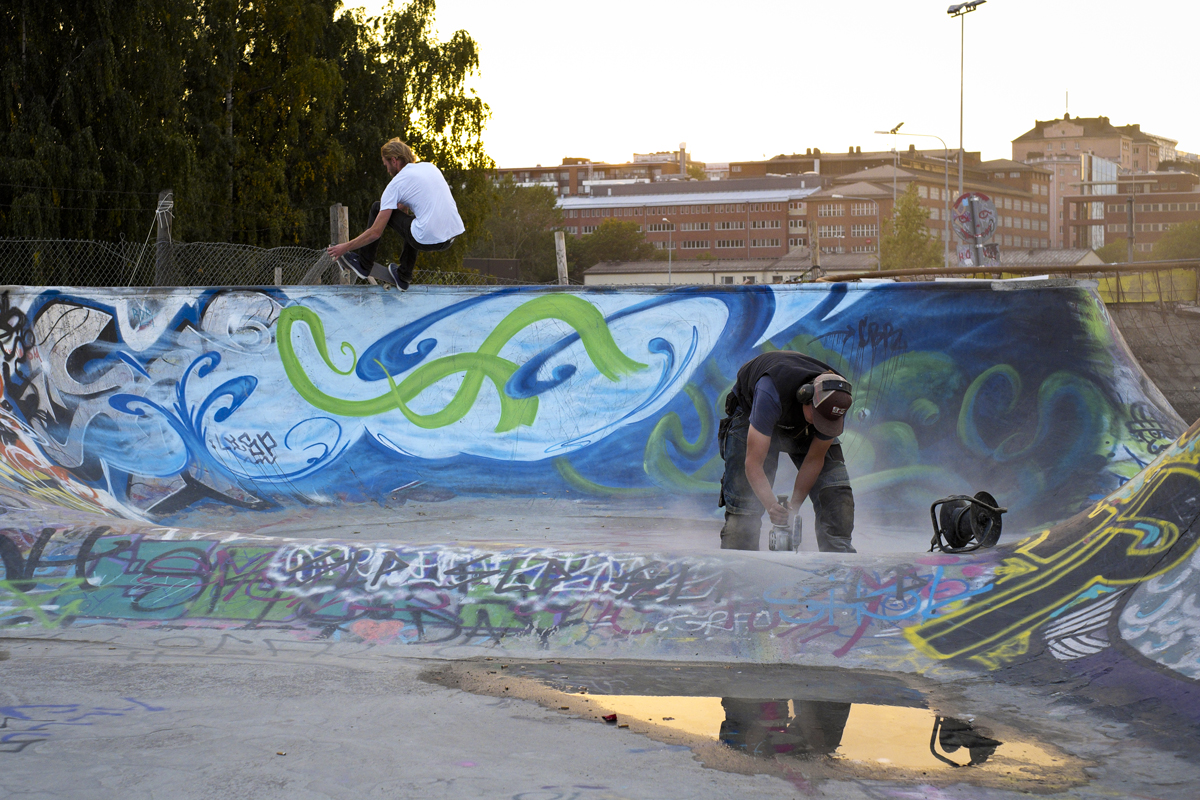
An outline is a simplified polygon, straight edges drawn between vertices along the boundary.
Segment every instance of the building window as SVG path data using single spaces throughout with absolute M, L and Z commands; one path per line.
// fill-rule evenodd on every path
M 647 226 L 649 232 L 666 232 L 675 230 L 675 224 L 658 222 L 659 223 L 652 223 Z
M 780 222 L 780 220 L 755 220 L 751 222 L 751 229 L 778 229 L 781 227 Z
M 869 245 L 858 245 L 852 246 L 851 251 L 853 253 L 873 253 L 876 251 L 876 247 L 873 243 Z
M 928 188 L 924 186 L 918 185 L 918 196 L 921 198 L 928 198 Z
M 874 216 L 876 212 L 876 205 L 873 203 L 853 203 L 851 206 L 851 216 Z
M 827 217 L 842 216 L 843 212 L 843 204 L 822 204 L 818 206 L 818 217 Z
M 806 246 L 806 239 L 802 237 L 798 237 L 796 238 L 789 238 L 789 247 L 799 247 Z
M 772 238 L 770 239 L 751 239 L 750 244 L 751 248 L 761 248 L 780 247 L 780 239 L 776 238 Z
M 807 221 L 804 219 L 789 219 L 789 232 L 806 232 L 807 228 Z
M 727 221 L 717 222 L 713 224 L 713 230 L 744 230 L 745 226 L 745 221 Z
M 725 285 L 731 285 L 735 282 L 733 276 L 722 276 L 721 283 Z
M 845 234 L 844 226 L 840 225 L 822 225 L 818 227 L 818 238 L 822 239 L 829 238 L 843 238 Z
M 860 224 L 851 226 L 851 236 L 860 238 L 867 237 L 876 237 L 878 234 L 878 230 L 875 224 Z
M 582 233 L 586 235 L 592 233 L 596 230 L 598 226 L 592 225 L 582 226 Z
M 711 243 L 707 240 L 683 240 L 678 243 L 678 247 L 681 249 L 685 249 L 702 250 L 709 249 Z
M 692 223 L 683 223 L 678 227 L 682 231 L 705 231 L 709 230 L 709 222 L 694 222 Z
M 739 240 L 716 240 L 716 249 L 739 249 L 745 247 L 745 240 Z

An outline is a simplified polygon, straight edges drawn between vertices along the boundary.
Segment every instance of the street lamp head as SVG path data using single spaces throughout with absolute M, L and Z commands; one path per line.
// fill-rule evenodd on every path
M 979 6 L 988 1 L 986 0 L 969 0 L 969 2 L 953 4 L 947 10 L 947 14 L 953 17 L 961 16 L 967 13 L 974 11 Z
M 890 130 L 889 133 L 893 134 L 897 134 L 899 130 L 904 124 L 903 120 Z
M 669 223 L 670 221 L 667 217 L 663 217 L 661 221 Z

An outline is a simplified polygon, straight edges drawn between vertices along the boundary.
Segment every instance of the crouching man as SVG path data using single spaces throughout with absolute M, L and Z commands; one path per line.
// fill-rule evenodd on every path
M 719 448 L 725 464 L 719 505 L 725 507 L 725 524 L 721 532 L 721 549 L 758 550 L 764 509 L 774 525 L 789 525 L 806 497 L 812 499 L 818 548 L 822 552 L 856 552 L 851 543 L 854 513 L 854 500 L 838 436 L 843 432 L 844 416 L 852 403 L 852 386 L 826 364 L 801 353 L 780 351 L 762 354 L 742 366 L 726 404 L 727 418 L 720 423 Z M 798 470 L 787 509 L 777 501 L 773 488 L 780 452 L 788 453 Z

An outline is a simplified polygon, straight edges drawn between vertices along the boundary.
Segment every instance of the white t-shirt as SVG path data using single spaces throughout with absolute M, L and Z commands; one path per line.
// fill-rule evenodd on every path
M 388 209 L 395 210 L 401 204 L 408 206 L 415 218 L 411 227 L 412 236 L 420 243 L 432 245 L 448 241 L 463 233 L 465 229 L 449 187 L 439 169 L 429 162 L 415 162 L 405 166 L 391 179 L 382 196 L 380 206 L 382 210 Z

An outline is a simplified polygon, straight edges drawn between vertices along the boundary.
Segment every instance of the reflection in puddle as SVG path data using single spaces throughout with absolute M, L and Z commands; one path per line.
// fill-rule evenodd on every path
M 769 665 L 750 666 L 641 664 L 592 662 L 524 662 L 486 658 L 484 662 L 450 664 L 427 674 L 427 680 L 481 694 L 535 701 L 550 709 L 622 728 L 670 745 L 687 745 L 706 766 L 738 772 L 764 772 L 790 781 L 858 778 L 961 782 L 1019 790 L 1045 791 L 1085 783 L 1084 763 L 1035 738 L 1034 729 L 1023 720 L 1009 720 L 1008 725 L 972 717 L 952 690 L 916 678 L 847 670 Z
M 643 720 L 652 725 L 701 738 L 715 739 L 725 746 L 757 758 L 834 756 L 841 759 L 925 771 L 982 765 L 998 751 L 1007 761 L 1051 767 L 1060 760 L 1036 744 L 1020 741 L 1000 741 L 968 721 L 943 716 L 922 708 L 799 699 L 768 699 L 671 696 L 587 695 L 597 709 L 623 720 Z

